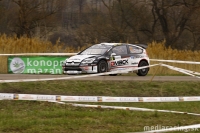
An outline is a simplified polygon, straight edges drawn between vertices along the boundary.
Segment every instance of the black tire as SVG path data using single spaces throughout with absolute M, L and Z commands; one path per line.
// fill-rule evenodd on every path
M 117 76 L 117 74 L 108 74 L 111 76 Z
M 100 62 L 99 60 L 98 67 L 98 73 L 103 73 L 108 71 L 108 65 L 106 61 L 105 60 L 101 60 Z
M 138 76 L 146 76 L 148 74 L 149 68 L 145 68 L 143 69 L 139 69 L 137 73 Z M 148 65 L 147 61 L 141 61 L 138 66 L 139 67 L 148 66 L 149 64 Z

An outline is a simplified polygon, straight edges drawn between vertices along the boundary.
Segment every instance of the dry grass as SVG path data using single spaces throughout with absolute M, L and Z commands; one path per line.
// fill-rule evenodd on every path
M 5 54 L 24 53 L 68 53 L 77 52 L 84 48 L 80 48 L 80 47 L 75 48 L 71 46 L 72 47 L 67 47 L 58 40 L 57 40 L 56 44 L 52 44 L 51 42 L 47 41 L 43 41 L 37 38 L 31 38 L 21 37 L 20 39 L 12 36 L 13 37 L 11 37 L 4 34 L 2 35 L 0 35 L 0 52 L 1 54 Z M 7 57 L 3 56 L 0 56 L 0 63 L 2 64 L 1 66 L 0 73 L 7 73 Z
M 80 47 L 75 47 L 77 48 L 66 46 L 58 40 L 55 45 L 48 41 L 43 41 L 37 38 L 31 38 L 33 39 L 23 37 L 19 39 L 19 38 L 7 36 L 8 35 L 2 34 L 4 35 L 0 35 L 0 53 L 3 54 L 24 53 L 66 53 L 77 52 L 87 47 L 88 46 Z M 180 50 L 173 49 L 169 48 L 166 48 L 164 45 L 165 42 L 159 43 L 153 42 L 148 45 L 148 47 L 147 51 L 150 58 L 151 59 L 163 59 L 178 60 L 199 61 L 200 61 L 200 51 Z M 166 68 L 160 67 L 155 67 L 150 70 L 149 74 L 154 74 L 155 70 L 159 69 L 156 74 L 178 74 L 178 72 L 173 71 Z M 195 71 L 198 71 L 200 68 L 198 65 L 181 64 L 173 63 L 167 63 L 167 64 L 187 69 Z M 2 67 L 1 68 L 0 73 L 7 73 L 7 57 L 0 56 L 0 62 Z M 158 62 L 156 62 L 151 62 L 151 64 L 154 64 Z
M 165 42 L 159 43 L 153 42 L 149 44 L 148 47 L 147 51 L 150 58 L 151 59 L 157 59 L 174 60 L 190 61 L 199 62 L 200 60 L 200 51 L 182 50 L 173 49 L 169 47 L 170 48 L 166 48 L 164 45 Z M 163 62 L 163 63 L 178 67 L 198 72 L 200 69 L 200 65 L 189 64 L 171 63 L 167 63 Z M 153 67 L 149 73 L 151 74 L 155 73 L 155 70 L 158 69 L 157 72 L 157 74 L 179 74 L 179 72 L 174 71 L 167 68 L 161 67 Z M 151 64 L 154 64 L 159 62 L 152 61 Z

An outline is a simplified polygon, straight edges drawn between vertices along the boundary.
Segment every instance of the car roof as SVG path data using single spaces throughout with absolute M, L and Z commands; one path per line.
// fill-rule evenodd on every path
M 145 49 L 147 48 L 147 44 L 136 44 L 122 43 L 99 43 L 102 45 L 117 46 L 120 45 L 133 45 L 141 47 Z
M 126 44 L 124 43 L 100 43 L 103 45 L 109 45 L 114 46 Z

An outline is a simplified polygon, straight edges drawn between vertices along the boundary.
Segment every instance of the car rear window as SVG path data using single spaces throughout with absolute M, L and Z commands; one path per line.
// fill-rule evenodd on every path
M 137 47 L 129 45 L 129 48 L 128 46 L 130 53 L 136 54 L 139 54 L 143 52 L 143 50 Z

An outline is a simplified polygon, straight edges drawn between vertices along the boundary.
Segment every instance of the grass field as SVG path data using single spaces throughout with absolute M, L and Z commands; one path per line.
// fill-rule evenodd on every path
M 145 112 L 125 110 L 102 109 L 98 108 L 88 108 L 74 107 L 67 105 L 46 102 L 32 101 L 0 101 L 0 133 L 106 133 L 104 132 L 113 133 L 120 133 L 129 132 L 144 131 L 144 126 L 155 126 L 159 125 L 164 126 L 182 126 L 194 124 L 199 124 L 200 122 L 199 116 L 195 116 L 184 114 L 178 114 L 158 112 Z M 45 82 L 7 83 L 0 84 L 0 93 L 46 94 L 59 95 L 68 95 L 91 96 L 128 96 L 133 97 L 152 96 L 195 96 L 200 94 L 200 82 L 146 82 L 124 81 L 117 82 L 117 81 L 63 81 L 43 81 Z M 176 102 L 170 103 L 165 103 L 89 103 L 92 104 L 97 104 L 114 106 L 135 107 L 139 107 L 155 109 L 160 109 L 182 111 L 200 114 L 200 109 L 199 102 Z M 195 133 L 200 132 L 200 130 L 192 131 L 189 133 Z
M 145 126 L 178 126 L 182 126 L 194 124 L 200 124 L 199 116 L 195 116 L 184 114 L 163 113 L 155 111 L 156 112 L 145 112 L 125 110 L 102 109 L 98 108 L 90 108 L 72 107 L 72 106 L 46 102 L 36 101 L 0 101 L 0 133 L 106 133 L 120 133 L 129 132 L 144 131 Z M 200 94 L 200 82 L 146 82 L 124 81 L 65 81 L 43 81 L 45 82 L 15 83 L 0 83 L 0 93 L 46 94 L 59 95 L 96 96 L 126 96 L 134 97 L 173 96 L 195 96 Z M 8 54 L 19 53 L 70 53 L 77 52 L 88 46 L 73 48 L 75 47 L 67 47 L 59 42 L 59 39 L 54 45 L 47 41 L 43 41 L 33 37 L 32 39 L 23 37 L 19 39 L 15 37 L 10 37 L 6 35 L 0 35 L 0 53 Z M 178 50 L 164 47 L 165 42 L 159 43 L 153 42 L 148 44 L 147 52 L 151 60 L 152 59 L 166 59 L 175 60 L 200 61 L 200 51 Z M 160 109 L 182 111 L 200 114 L 200 109 L 199 102 L 178 102 L 170 103 L 165 103 L 89 103 L 92 104 L 97 104 L 114 106 L 135 107 L 140 107 L 154 109 Z M 158 66 L 151 68 L 149 74 L 153 75 L 156 71 L 156 75 L 184 75 L 166 68 Z M 178 67 L 195 71 L 200 72 L 200 65 L 188 64 L 167 63 L 167 64 Z M 0 73 L 7 73 L 7 57 L 0 56 L 0 62 L 1 66 Z M 195 133 L 200 132 L 200 130 L 192 131 L 189 133 Z M 155 64 L 159 62 L 151 62 L 151 64 Z

